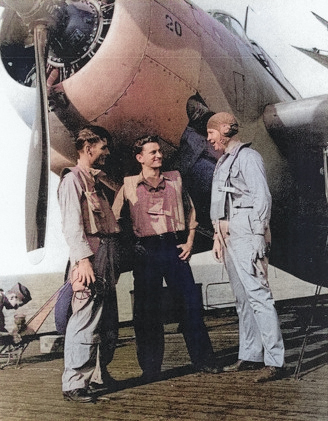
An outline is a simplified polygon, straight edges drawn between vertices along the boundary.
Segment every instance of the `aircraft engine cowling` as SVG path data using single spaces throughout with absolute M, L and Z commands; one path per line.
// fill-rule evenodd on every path
M 15 10 L 5 9 L 0 38 L 1 42 L 1 56 L 7 71 L 14 79 L 26 86 L 33 86 L 35 78 L 34 44 L 30 31 L 37 22 L 45 22 L 49 29 L 49 35 L 47 65 L 47 75 L 49 76 L 52 70 L 57 69 L 56 82 L 61 82 L 80 70 L 95 54 L 101 45 L 109 29 L 113 14 L 115 0 L 106 3 L 95 0 L 67 2 L 63 0 L 40 0 L 29 6 L 30 10 L 24 5 L 30 5 L 28 1 L 24 2 L 13 0 L 6 0 L 6 4 Z
M 304 99 L 290 102 L 268 105 L 265 109 L 263 118 L 266 127 L 271 136 L 279 142 L 282 149 L 290 145 L 294 146 L 291 142 L 292 140 L 299 141 L 304 145 L 319 147 L 323 148 L 327 146 L 328 142 L 328 95 L 323 95 L 317 97 Z
M 120 149 L 132 144 L 135 138 L 145 133 L 159 135 L 171 150 L 178 146 L 181 135 L 188 121 L 185 108 L 188 98 L 195 93 L 200 71 L 201 47 L 199 35 L 193 31 L 188 23 L 193 17 L 190 5 L 183 2 L 170 11 L 170 2 L 165 1 L 141 0 L 137 2 L 126 0 L 76 0 L 42 0 L 21 2 L 16 0 L 4 0 L 6 19 L 0 34 L 1 57 L 7 72 L 22 85 L 37 88 L 37 100 L 36 115 L 33 125 L 27 180 L 26 210 L 27 246 L 28 251 L 44 247 L 46 229 L 48 170 L 50 143 L 55 161 L 51 168 L 60 171 L 61 166 L 76 162 L 76 152 L 70 140 L 76 130 L 88 123 L 101 125 L 109 130 Z M 116 175 L 121 166 L 127 167 L 126 162 L 117 162 Z M 38 27 L 43 36 L 36 36 Z
M 291 182 L 284 185 L 285 193 L 285 203 L 280 207 L 287 211 L 279 218 L 279 213 L 274 209 L 272 213 L 272 224 L 276 240 L 272 250 L 271 263 L 278 264 L 280 268 L 313 283 L 327 285 L 328 261 L 328 198 L 326 194 L 328 190 L 327 154 L 328 140 L 328 94 L 313 98 L 309 98 L 291 102 L 268 105 L 265 109 L 263 117 L 266 128 L 278 147 L 288 166 Z M 288 243 L 284 239 L 288 237 Z

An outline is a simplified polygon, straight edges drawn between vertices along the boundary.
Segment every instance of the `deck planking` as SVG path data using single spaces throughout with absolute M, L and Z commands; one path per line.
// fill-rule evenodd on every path
M 141 373 L 137 363 L 133 327 L 121 325 L 118 345 L 113 361 L 109 366 L 110 373 L 117 381 L 117 389 L 111 393 L 100 396 L 96 404 L 80 404 L 64 401 L 61 392 L 61 376 L 63 368 L 63 353 L 41 354 L 39 340 L 33 341 L 26 350 L 18 370 L 11 366 L 0 371 L 0 421 L 82 421 L 86 420 L 133 421 L 197 421 L 306 421 L 311 420 L 328 421 L 328 356 L 327 319 L 328 297 L 323 295 L 313 313 L 313 321 L 305 352 L 299 380 L 295 380 L 293 375 L 298 359 L 304 336 L 311 313 L 311 301 L 304 299 L 281 302 L 277 306 L 286 348 L 286 376 L 278 381 L 262 384 L 253 383 L 254 372 L 224 373 L 216 375 L 193 372 L 181 333 L 177 333 L 177 323 L 165 324 L 165 353 L 161 380 L 150 384 L 141 384 L 139 377 Z M 238 320 L 233 308 L 219 311 L 206 312 L 204 319 L 210 335 L 218 362 L 222 364 L 232 363 L 237 357 L 238 347 Z

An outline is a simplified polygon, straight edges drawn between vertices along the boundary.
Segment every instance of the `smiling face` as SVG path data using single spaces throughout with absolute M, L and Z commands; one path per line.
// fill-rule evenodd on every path
M 216 151 L 220 151 L 224 152 L 226 149 L 228 144 L 232 137 L 228 137 L 227 134 L 229 134 L 230 128 L 230 124 L 220 124 L 217 129 L 211 128 L 207 129 L 208 137 L 207 135 L 207 140 L 209 141 Z
M 155 142 L 151 142 L 143 145 L 141 153 L 137 154 L 136 158 L 140 164 L 144 167 L 151 169 L 157 169 L 161 167 L 162 165 L 163 154 L 162 153 L 159 144 Z
M 238 138 L 236 136 L 238 132 L 238 123 L 234 115 L 227 112 L 220 112 L 215 114 L 210 117 L 207 123 L 207 131 L 208 135 L 207 140 L 209 141 L 216 151 L 220 151 L 223 153 L 227 152 L 226 150 L 230 148 L 234 143 L 238 142 Z
M 90 147 L 90 163 L 92 167 L 99 168 L 103 167 L 105 163 L 106 159 L 109 154 L 110 153 L 108 148 L 107 139 L 103 138 L 99 142 L 91 144 Z

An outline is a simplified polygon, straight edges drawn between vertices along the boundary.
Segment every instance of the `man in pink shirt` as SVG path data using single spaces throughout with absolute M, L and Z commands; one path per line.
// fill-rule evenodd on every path
M 134 278 L 134 324 L 136 336 L 138 361 L 145 381 L 153 381 L 159 378 L 164 351 L 164 332 L 161 317 L 161 299 L 164 278 L 169 289 L 175 298 L 179 300 L 182 309 L 181 324 L 184 337 L 191 360 L 196 370 L 214 373 L 219 371 L 215 366 L 213 349 L 205 326 L 202 319 L 201 306 L 191 269 L 188 260 L 191 254 L 197 224 L 194 207 L 188 195 L 183 192 L 181 176 L 178 171 L 161 172 L 163 157 L 157 136 L 147 136 L 136 141 L 133 153 L 143 169 L 139 175 L 124 178 L 124 183 L 113 205 L 114 216 L 119 220 L 124 213 L 123 208 L 127 206 L 136 239 L 133 274 Z

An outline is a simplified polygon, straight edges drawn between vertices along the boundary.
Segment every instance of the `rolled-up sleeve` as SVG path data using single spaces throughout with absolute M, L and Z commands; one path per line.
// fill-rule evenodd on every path
M 70 260 L 73 265 L 81 259 L 92 256 L 93 254 L 86 236 L 83 223 L 81 207 L 81 203 L 82 189 L 79 182 L 74 174 L 70 172 L 71 173 L 66 174 L 59 186 L 58 193 L 58 198 L 61 211 L 62 223 L 62 230 L 66 241 L 70 250 Z
M 124 185 L 123 185 L 118 192 L 115 198 L 114 202 L 112 206 L 112 210 L 114 214 L 116 221 L 119 221 L 121 217 L 121 212 L 125 202 L 124 187 Z
M 185 188 L 182 189 L 182 194 L 183 204 L 185 215 L 185 221 L 186 229 L 189 230 L 196 229 L 198 225 L 196 218 L 197 217 L 195 208 L 192 200 L 190 196 L 187 192 Z

